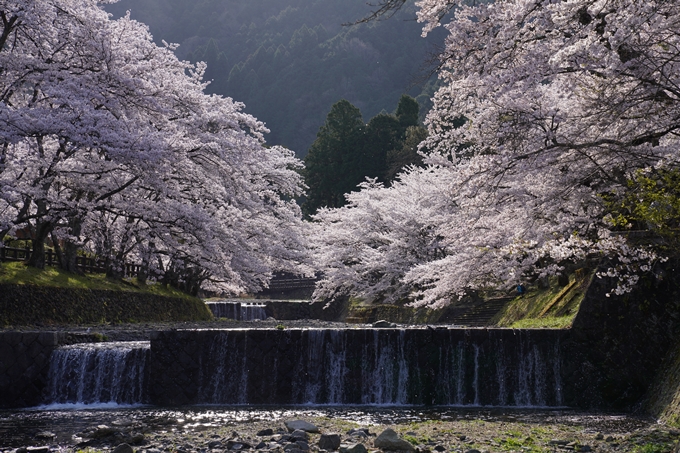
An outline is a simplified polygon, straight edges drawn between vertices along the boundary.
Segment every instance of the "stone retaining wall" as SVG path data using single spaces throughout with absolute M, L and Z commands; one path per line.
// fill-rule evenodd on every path
M 345 319 L 347 315 L 348 305 L 348 299 L 344 297 L 329 303 L 325 301 L 313 302 L 303 300 L 297 301 L 275 300 L 257 300 L 258 303 L 262 303 L 266 305 L 265 311 L 268 317 L 283 321 L 288 320 L 312 319 L 326 321 L 341 321 Z
M 54 332 L 0 332 L 0 408 L 36 406 L 41 403 L 43 389 L 46 383 L 50 356 L 53 350 L 58 346 L 60 335 Z

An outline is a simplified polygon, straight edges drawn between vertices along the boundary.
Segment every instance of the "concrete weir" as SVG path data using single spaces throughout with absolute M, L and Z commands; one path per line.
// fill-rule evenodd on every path
M 325 329 L 172 331 L 158 332 L 151 341 L 151 400 L 161 405 L 216 404 L 447 405 L 539 407 L 563 406 L 560 343 L 566 331 L 546 330 L 412 328 L 408 329 Z
M 145 403 L 170 406 L 200 404 L 286 404 L 421 405 L 545 407 L 564 406 L 603 410 L 629 410 L 641 402 L 680 333 L 680 286 L 674 278 L 656 282 L 653 299 L 645 287 L 625 296 L 604 297 L 612 282 L 594 280 L 570 329 L 558 330 L 483 329 L 436 326 L 383 329 L 370 328 L 332 329 L 273 329 L 173 330 L 155 332 L 147 344 L 68 347 L 69 344 L 94 341 L 86 335 L 62 332 L 0 332 L 0 407 L 26 407 L 50 402 Z M 94 379 L 90 374 L 103 363 L 108 370 Z M 60 379 L 79 385 L 61 386 Z

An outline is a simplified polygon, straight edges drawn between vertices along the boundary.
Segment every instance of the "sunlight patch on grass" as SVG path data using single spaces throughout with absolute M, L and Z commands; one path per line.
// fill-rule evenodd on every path
M 0 284 L 32 285 L 52 287 L 133 292 L 149 293 L 161 296 L 171 297 L 194 298 L 178 290 L 154 283 L 140 284 L 132 279 L 120 281 L 110 279 L 104 274 L 91 274 L 79 275 L 66 272 L 56 267 L 47 267 L 43 270 L 26 266 L 23 262 L 2 262 L 0 266 Z

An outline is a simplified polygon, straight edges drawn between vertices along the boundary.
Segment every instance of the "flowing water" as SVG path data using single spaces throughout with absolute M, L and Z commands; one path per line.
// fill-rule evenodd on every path
M 250 321 L 267 319 L 267 315 L 265 311 L 266 304 L 251 302 L 245 302 L 233 300 L 225 300 L 223 301 L 214 301 L 206 302 L 206 304 L 213 314 L 215 318 L 222 318 L 233 319 L 239 321 Z
M 52 353 L 48 378 L 48 386 L 45 399 L 45 404 L 139 404 L 147 402 L 147 395 L 149 342 L 112 342 L 108 343 L 88 343 L 60 347 Z

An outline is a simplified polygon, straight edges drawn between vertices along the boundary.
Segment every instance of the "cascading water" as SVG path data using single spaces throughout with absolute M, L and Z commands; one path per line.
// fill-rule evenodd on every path
M 498 329 L 346 329 L 304 330 L 293 329 L 284 331 L 268 330 L 234 330 L 206 332 L 197 360 L 198 375 L 196 403 L 231 404 L 305 404 L 432 405 L 545 407 L 562 405 L 560 367 L 559 332 L 538 332 Z
M 99 404 L 112 403 L 129 405 L 147 403 L 147 395 L 149 342 L 105 342 L 81 344 L 60 347 L 52 353 L 48 378 L 48 387 L 45 400 L 46 404 Z
M 265 309 L 267 305 L 260 303 L 252 302 L 232 301 L 227 300 L 223 301 L 206 302 L 206 304 L 216 318 L 226 318 L 241 321 L 250 321 L 266 319 L 267 315 Z

